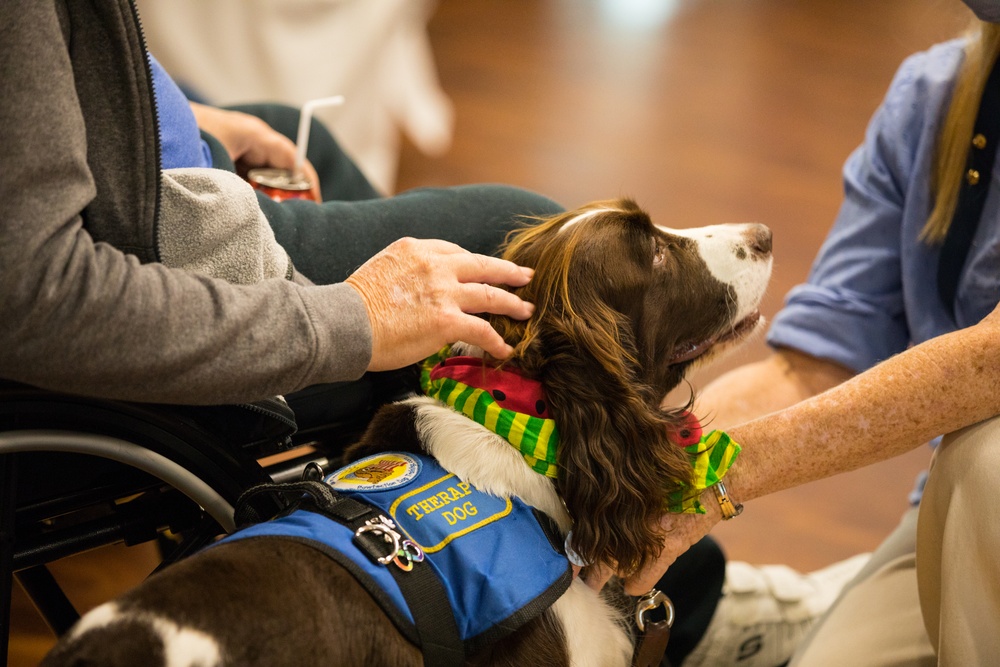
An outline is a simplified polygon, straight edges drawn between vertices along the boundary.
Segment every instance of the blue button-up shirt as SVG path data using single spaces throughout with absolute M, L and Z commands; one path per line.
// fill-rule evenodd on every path
M 916 343 L 974 324 L 992 311 L 1000 297 L 1000 188 L 991 187 L 976 235 L 960 279 L 953 316 L 942 303 L 936 286 L 940 246 L 929 246 L 917 239 L 931 211 L 929 182 L 936 135 L 947 109 L 955 74 L 963 58 L 962 42 L 955 40 L 910 57 L 901 65 L 884 100 L 870 122 L 864 143 L 850 156 L 844 167 L 845 198 L 837 219 L 813 265 L 807 282 L 789 291 L 784 309 L 776 316 L 767 338 L 771 345 L 790 347 L 843 365 L 860 372 Z M 1000 170 L 994 169 L 990 186 L 996 185 Z

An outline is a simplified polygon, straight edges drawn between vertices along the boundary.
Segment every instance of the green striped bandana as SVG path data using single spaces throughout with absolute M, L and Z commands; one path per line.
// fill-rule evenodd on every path
M 723 431 L 715 430 L 702 437 L 699 442 L 684 448 L 690 457 L 694 474 L 694 484 L 686 484 L 668 494 L 667 503 L 670 513 L 691 513 L 704 514 L 705 510 L 699 501 L 702 491 L 718 483 L 724 476 L 736 459 L 741 450 L 740 446 Z
M 446 347 L 424 362 L 421 375 L 421 387 L 426 394 L 450 406 L 503 438 L 519 451 L 532 470 L 551 478 L 558 478 L 558 433 L 554 420 L 549 417 L 541 384 L 512 370 L 492 368 L 481 359 L 473 357 L 447 357 L 450 348 Z

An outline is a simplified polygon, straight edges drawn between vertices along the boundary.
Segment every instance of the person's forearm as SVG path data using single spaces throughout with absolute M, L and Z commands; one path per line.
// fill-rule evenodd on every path
M 725 481 L 735 497 L 742 501 L 857 468 L 899 455 L 941 434 L 958 429 L 1000 413 L 1000 357 L 995 350 L 1000 334 L 995 326 L 982 323 L 974 327 L 937 338 L 898 355 L 835 388 L 785 410 L 733 428 L 728 433 L 745 448 Z
M 837 385 L 853 376 L 853 372 L 845 367 L 789 349 L 779 349 L 763 360 L 742 366 L 726 373 L 707 385 L 699 394 L 696 400 L 694 412 L 705 423 L 714 428 L 727 428 L 793 405 Z

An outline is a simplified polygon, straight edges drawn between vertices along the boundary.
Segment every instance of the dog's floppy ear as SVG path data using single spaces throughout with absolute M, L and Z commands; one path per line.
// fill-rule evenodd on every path
M 536 313 L 527 323 L 494 317 L 493 324 L 515 349 L 515 361 L 525 373 L 542 381 L 559 433 L 559 490 L 574 521 L 573 548 L 588 562 L 615 563 L 620 573 L 632 573 L 651 563 L 661 552 L 663 533 L 658 527 L 668 492 L 691 480 L 691 467 L 684 452 L 668 441 L 667 434 L 681 423 L 680 411 L 661 411 L 655 390 L 643 381 L 633 328 L 634 318 L 623 312 L 628 295 L 607 293 L 611 284 L 619 292 L 641 289 L 643 271 L 636 269 L 629 275 L 631 257 L 637 264 L 648 251 L 632 248 L 641 225 L 631 217 L 645 213 L 615 207 L 619 225 L 560 228 L 580 211 L 567 213 L 511 236 L 504 258 L 536 269 L 535 278 L 517 294 L 536 304 Z
M 642 569 L 660 554 L 663 535 L 658 527 L 668 491 L 690 481 L 691 466 L 682 450 L 668 441 L 668 432 L 679 428 L 680 414 L 657 409 L 659 398 L 641 380 L 630 337 L 621 331 L 623 323 L 597 319 L 557 323 L 542 334 L 538 351 L 546 357 L 542 379 L 551 411 L 559 427 L 559 470 L 558 487 L 573 519 L 573 547 L 586 562 L 616 563 L 619 572 L 629 574 Z M 620 345 L 621 353 L 610 361 L 593 352 L 591 345 L 605 346 L 612 341 Z

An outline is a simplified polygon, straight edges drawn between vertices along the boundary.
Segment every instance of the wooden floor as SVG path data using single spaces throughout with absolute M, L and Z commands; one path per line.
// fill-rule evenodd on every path
M 774 229 L 776 258 L 773 285 L 763 307 L 766 315 L 776 312 L 787 289 L 801 280 L 839 206 L 841 163 L 858 143 L 899 62 L 910 53 L 960 32 L 968 16 L 955 0 L 509 0 L 442 0 L 430 28 L 443 86 L 456 104 L 457 126 L 453 149 L 445 158 L 429 159 L 405 146 L 398 188 L 478 182 L 506 182 L 547 194 L 567 206 L 622 195 L 634 196 L 659 222 L 674 227 L 745 221 L 761 221 Z M 813 568 L 876 546 L 900 517 L 913 476 L 926 464 L 927 451 L 922 448 L 879 466 L 754 501 L 740 519 L 717 529 L 717 535 L 732 558 Z M 54 568 L 79 608 L 86 609 L 140 580 L 155 562 L 149 549 L 111 548 L 70 559 Z M 34 665 L 52 640 L 28 603 L 19 597 L 14 606 L 10 666 Z M 764 344 L 756 341 L 737 356 L 696 378 L 696 386 L 728 367 L 766 354 Z

